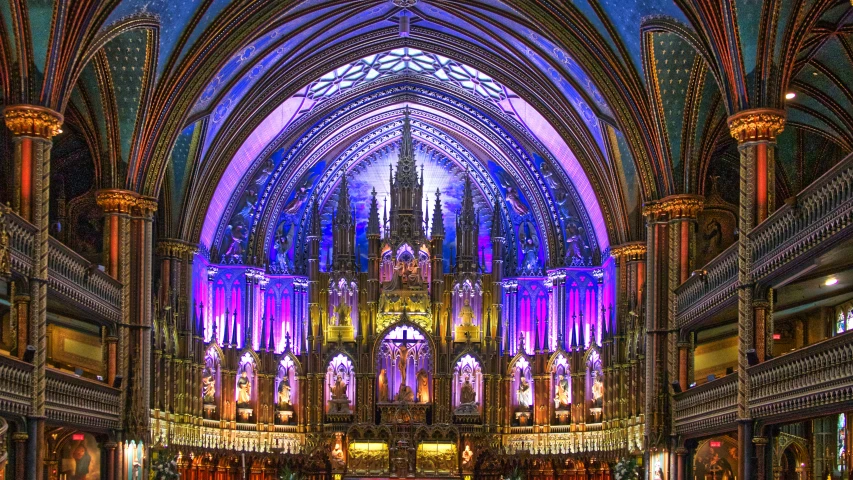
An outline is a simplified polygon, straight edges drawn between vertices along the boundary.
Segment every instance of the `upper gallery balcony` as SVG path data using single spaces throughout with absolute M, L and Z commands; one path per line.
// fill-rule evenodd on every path
M 119 322 L 121 313 L 120 305 L 121 293 L 121 284 L 53 237 L 49 237 L 48 266 L 49 270 L 48 297 L 50 308 L 87 317 L 95 317 L 103 321 Z M 33 246 L 35 238 L 35 227 L 14 213 L 0 210 L 0 221 L 5 222 L 11 245 L 11 266 L 14 273 L 26 278 L 32 276 L 33 260 Z

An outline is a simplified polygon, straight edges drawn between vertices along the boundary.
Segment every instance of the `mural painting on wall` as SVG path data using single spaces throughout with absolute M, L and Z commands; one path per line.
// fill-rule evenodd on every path
M 717 188 L 718 177 L 712 175 L 710 193 L 706 196 L 704 209 L 698 215 L 697 249 L 696 253 L 697 259 L 696 265 L 700 267 L 705 265 L 713 259 L 734 242 L 736 238 L 737 219 L 736 215 L 737 207 L 726 202 L 720 195 Z
M 62 478 L 69 480 L 99 480 L 101 476 L 100 468 L 101 464 L 101 453 L 96 440 L 91 434 L 85 433 L 73 433 L 64 443 L 60 450 L 59 472 Z
M 694 480 L 734 480 L 736 477 L 738 452 L 736 442 L 732 439 L 728 437 L 717 437 L 700 443 L 696 451 L 694 458 Z

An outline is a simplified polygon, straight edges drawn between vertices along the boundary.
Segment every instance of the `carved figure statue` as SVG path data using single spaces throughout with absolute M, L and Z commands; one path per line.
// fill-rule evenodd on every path
M 285 268 L 289 267 L 289 260 L 287 254 L 293 244 L 294 235 L 296 230 L 294 226 L 290 226 L 289 230 L 287 230 L 288 225 L 282 222 L 276 233 L 275 240 L 276 260 L 279 267 Z
M 539 268 L 539 260 L 538 256 L 539 242 L 535 229 L 531 223 L 532 222 L 525 222 L 520 229 L 520 233 L 519 235 L 521 243 L 522 259 L 522 268 L 529 271 Z
M 238 220 L 237 222 L 233 223 L 229 226 L 231 241 L 228 248 L 225 253 L 226 258 L 227 257 L 241 256 L 243 252 L 243 242 L 248 234 L 248 230 L 242 222 Z
M 336 314 L 336 326 L 347 326 L 351 325 L 351 307 L 345 300 L 341 300 L 335 310 Z
M 429 385 L 428 374 L 425 369 L 418 370 L 417 379 L 417 398 L 420 403 L 428 403 L 430 400 Z
M 330 385 L 330 391 L 332 400 L 348 400 L 347 389 L 347 384 L 344 380 L 341 374 L 338 374 L 333 384 Z
M 570 222 L 568 223 L 566 228 L 567 230 L 566 234 L 567 240 L 566 259 L 567 263 L 573 265 L 583 260 L 584 256 L 584 246 L 582 236 L 581 237 L 583 229 Z
M 215 399 L 215 392 L 216 386 L 214 377 L 212 373 L 209 369 L 205 369 L 202 379 L 202 397 L 203 403 L 214 403 Z
M 419 264 L 417 258 L 412 258 L 408 265 L 408 282 L 410 286 L 415 286 L 419 285 L 421 281 L 420 277 Z
M 462 453 L 462 460 L 463 466 L 471 467 L 471 461 L 472 463 L 473 453 L 469 444 L 466 444 L 464 449 Z
M 243 370 L 238 380 L 237 385 L 238 389 L 237 396 L 237 405 L 240 406 L 248 405 L 251 401 L 251 383 L 246 370 Z
M 401 387 L 407 385 L 407 368 L 409 352 L 409 347 L 404 343 L 398 346 L 399 355 L 397 359 L 396 365 L 400 376 L 400 383 Z
M 286 374 L 279 385 L 278 390 L 278 395 L 277 402 L 280 407 L 289 407 L 291 403 L 291 387 L 289 384 L 289 379 Z
M 522 216 L 526 214 L 529 210 L 527 206 L 522 201 L 516 188 L 507 182 L 502 182 L 505 189 L 506 197 L 506 202 L 517 215 Z
M 308 196 L 308 191 L 307 187 L 303 186 L 297 189 L 292 200 L 286 205 L 283 210 L 285 214 L 289 215 L 293 215 L 297 214 L 304 204 Z
M 333 462 L 339 465 L 344 465 L 344 455 L 340 439 L 337 439 L 334 447 L 331 454 Z
M 465 296 L 462 307 L 460 312 L 461 326 L 472 326 L 473 322 L 474 312 L 471 306 L 469 297 Z
M 594 378 L 592 388 L 593 408 L 602 408 L 604 386 L 601 378 L 601 374 L 597 372 L 593 372 Z
M 463 383 L 461 387 L 460 396 L 460 403 L 464 405 L 476 404 L 476 393 L 472 384 L 470 380 L 470 375 L 466 375 Z
M 517 398 L 518 406 L 522 409 L 526 411 L 531 407 L 532 403 L 532 392 L 529 383 L 527 379 L 524 375 L 520 373 L 520 379 L 519 386 L 517 392 Z
M 378 402 L 388 402 L 388 388 L 387 371 L 383 367 L 379 374 Z
M 558 381 L 556 385 L 556 389 L 554 398 L 555 406 L 556 408 L 565 407 L 569 407 L 571 403 L 570 396 L 569 384 L 568 380 L 564 375 L 560 375 Z

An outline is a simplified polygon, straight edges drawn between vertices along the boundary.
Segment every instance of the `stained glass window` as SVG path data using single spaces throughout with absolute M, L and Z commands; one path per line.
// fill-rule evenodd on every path
M 439 55 L 412 48 L 401 48 L 377 54 L 370 55 L 350 64 L 338 68 L 328 73 L 310 85 L 307 90 L 307 97 L 318 100 L 332 97 L 354 87 L 387 76 L 400 74 L 429 75 L 443 82 L 450 82 L 465 90 L 497 103 L 505 99 L 509 94 L 507 89 L 490 77 L 469 66 Z
M 839 471 L 841 471 L 845 462 L 846 452 L 845 443 L 846 445 L 846 419 L 845 414 L 839 414 L 837 424 L 837 458 L 836 464 Z
M 836 333 L 840 334 L 844 332 L 845 330 L 845 316 L 844 312 L 840 312 L 838 317 Z

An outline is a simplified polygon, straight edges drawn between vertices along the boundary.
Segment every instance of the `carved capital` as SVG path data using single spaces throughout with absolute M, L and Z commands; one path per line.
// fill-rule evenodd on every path
M 680 194 L 682 195 L 671 195 L 660 200 L 646 203 L 643 208 L 643 215 L 655 217 L 663 215 L 667 215 L 671 218 L 695 218 L 702 209 L 704 205 L 704 197 L 696 195 Z
M 768 437 L 758 436 L 752 439 L 753 444 L 761 446 L 767 445 L 769 442 Z
M 610 253 L 612 257 L 616 258 L 623 257 L 628 261 L 635 260 L 644 260 L 648 248 L 644 242 L 633 242 L 611 247 Z
M 62 133 L 61 127 L 64 120 L 62 115 L 50 109 L 43 107 L 31 105 L 9 105 L 3 111 L 6 125 L 13 134 L 19 136 L 32 136 L 46 139 L 50 139 L 56 135 Z
M 28 432 L 23 432 L 17 431 L 19 432 L 13 432 L 12 435 L 12 440 L 15 442 L 25 442 L 27 441 L 29 437 L 27 433 Z
M 785 112 L 781 110 L 769 109 L 753 109 L 740 112 L 728 118 L 728 123 L 732 137 L 740 143 L 755 141 L 773 141 L 783 131 L 785 123 Z
M 136 212 L 139 216 L 147 218 L 151 218 L 157 209 L 158 205 L 157 199 L 153 197 L 144 197 L 140 196 L 135 206 Z
M 157 255 L 162 257 L 182 259 L 191 257 L 197 250 L 197 246 L 177 239 L 163 239 L 158 242 L 156 251 Z
M 103 209 L 106 214 L 129 214 L 132 208 L 137 204 L 139 197 L 135 192 L 127 190 L 113 189 L 107 190 L 100 190 L 96 192 L 96 203 Z

